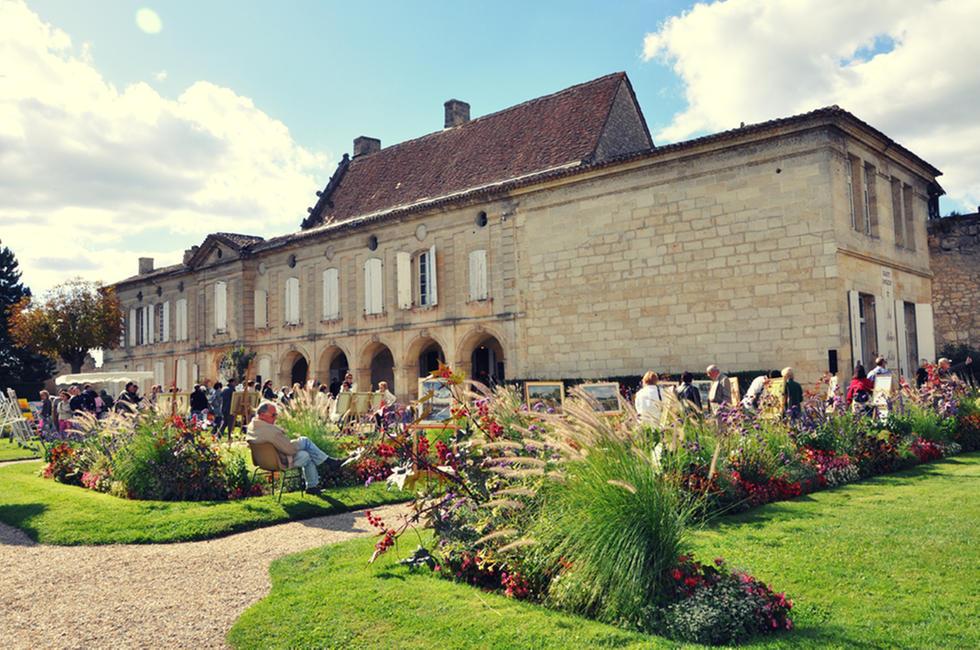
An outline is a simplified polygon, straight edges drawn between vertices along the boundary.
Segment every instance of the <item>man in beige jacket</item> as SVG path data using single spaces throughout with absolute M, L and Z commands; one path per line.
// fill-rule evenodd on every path
M 302 467 L 307 494 L 321 494 L 317 466 L 332 459 L 305 436 L 292 440 L 286 436 L 284 430 L 276 425 L 277 407 L 273 402 L 263 402 L 258 408 L 256 414 L 247 426 L 246 440 L 249 444 L 258 443 L 271 443 L 279 454 L 281 463 L 288 467 Z

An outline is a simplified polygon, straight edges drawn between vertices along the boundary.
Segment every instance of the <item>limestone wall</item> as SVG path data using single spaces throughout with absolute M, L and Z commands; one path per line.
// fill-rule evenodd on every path
M 938 349 L 945 344 L 966 344 L 976 347 L 980 346 L 980 214 L 965 215 L 930 221 L 928 241 L 932 270 L 935 275 L 932 290 L 935 315 L 935 329 Z

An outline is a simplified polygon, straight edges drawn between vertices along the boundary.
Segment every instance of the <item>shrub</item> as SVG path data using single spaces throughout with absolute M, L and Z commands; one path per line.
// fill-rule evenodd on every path
M 229 499 L 236 499 L 254 496 L 261 496 L 263 492 L 263 483 L 259 480 L 253 481 L 253 473 L 250 469 L 244 452 L 240 450 L 229 451 L 224 460 L 225 467 L 226 485 Z
M 49 462 L 42 472 L 44 476 L 69 485 L 82 485 L 83 470 L 80 465 L 80 452 L 73 446 L 65 442 L 61 442 L 47 449 L 44 458 Z
M 299 390 L 287 404 L 279 406 L 277 423 L 291 439 L 306 437 L 320 449 L 332 457 L 338 457 L 342 455 L 338 437 L 339 431 L 331 422 L 331 416 L 333 401 L 330 397 L 317 391 Z

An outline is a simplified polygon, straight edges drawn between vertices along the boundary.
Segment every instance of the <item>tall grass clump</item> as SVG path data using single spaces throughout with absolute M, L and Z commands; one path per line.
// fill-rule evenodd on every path
M 313 390 L 298 390 L 288 404 L 279 406 L 277 424 L 282 427 L 290 438 L 306 437 L 324 452 L 333 457 L 342 456 L 338 436 L 339 430 L 330 423 L 334 401 L 327 395 Z

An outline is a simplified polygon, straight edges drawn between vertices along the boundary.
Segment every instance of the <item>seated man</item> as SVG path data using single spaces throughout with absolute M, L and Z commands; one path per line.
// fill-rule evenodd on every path
M 282 429 L 274 424 L 277 417 L 277 406 L 271 402 L 263 402 L 258 408 L 255 416 L 247 426 L 246 440 L 249 444 L 258 443 L 271 443 L 279 454 L 281 463 L 287 467 L 302 467 L 307 494 L 319 494 L 323 491 L 319 487 L 319 475 L 316 466 L 333 459 L 321 450 L 305 436 L 291 441 Z

